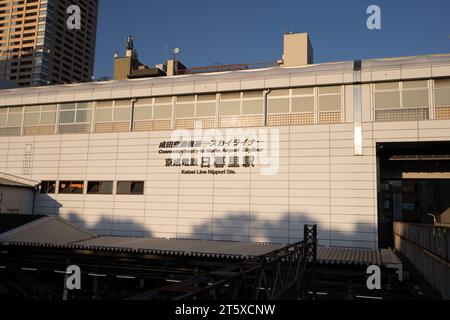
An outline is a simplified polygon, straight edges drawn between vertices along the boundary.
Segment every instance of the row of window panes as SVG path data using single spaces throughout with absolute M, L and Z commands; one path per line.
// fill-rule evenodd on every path
M 299 113 L 314 113 L 316 99 L 319 112 L 338 112 L 342 109 L 341 86 L 286 89 L 272 90 L 268 97 L 268 114 Z M 115 101 L 98 101 L 94 109 L 94 102 L 65 103 L 60 105 L 59 118 L 59 124 L 90 123 L 94 115 L 96 122 L 129 122 L 131 118 L 131 100 L 117 100 Z M 378 83 L 374 85 L 374 92 L 375 110 L 406 108 L 429 107 L 429 90 L 427 81 L 410 81 L 406 82 L 394 82 Z M 263 91 L 247 92 L 225 93 L 220 95 L 219 112 L 219 117 L 225 117 L 241 115 L 260 115 L 264 114 L 263 105 Z M 183 96 L 175 98 L 175 119 L 216 117 L 216 94 L 211 95 Z M 135 121 L 146 120 L 172 119 L 172 97 L 163 97 L 159 98 L 143 98 L 138 100 L 135 105 Z M 52 105 L 26 106 L 24 116 L 24 126 L 41 125 L 56 125 L 57 105 Z M 0 108 L 0 127 L 20 127 L 22 123 L 22 107 L 12 107 L 8 108 Z M 450 106 L 450 79 L 435 80 L 435 106 Z
M 430 107 L 428 81 L 424 80 L 424 81 L 391 82 L 378 83 L 374 84 L 374 94 L 375 110 L 409 108 L 426 108 Z M 436 90 L 436 96 L 439 96 L 439 92 Z M 435 84 L 439 85 L 438 79 Z
M 118 181 L 116 195 L 144 195 L 144 181 Z M 86 194 L 111 195 L 113 194 L 113 181 L 88 181 L 87 184 Z M 84 194 L 85 181 L 59 181 L 58 194 Z M 40 194 L 56 194 L 57 181 L 42 181 L 40 189 Z

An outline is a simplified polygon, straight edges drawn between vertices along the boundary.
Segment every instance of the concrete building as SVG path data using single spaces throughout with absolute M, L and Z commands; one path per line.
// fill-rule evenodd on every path
M 318 224 L 320 245 L 328 246 L 373 248 L 391 245 L 392 221 L 418 221 L 431 212 L 438 214 L 448 208 L 448 194 L 450 126 L 450 54 L 437 55 L 283 66 L 261 69 L 162 77 L 24 89 L 3 90 L 0 96 L 0 171 L 43 182 L 35 201 L 34 213 L 58 215 L 101 235 L 227 240 L 284 243 L 302 239 L 303 224 Z
M 0 79 L 15 81 L 21 86 L 33 86 L 91 81 L 93 73 L 95 50 L 98 7 L 98 0 L 26 0 L 22 1 L 6 0 L 0 0 Z M 70 16 L 67 12 L 70 5 L 76 5 L 80 8 L 81 20 L 81 29 L 69 29 L 66 22 Z

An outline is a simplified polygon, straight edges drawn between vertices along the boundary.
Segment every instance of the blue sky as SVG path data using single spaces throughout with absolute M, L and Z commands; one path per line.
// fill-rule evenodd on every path
M 113 55 L 116 50 L 123 54 L 126 35 L 133 34 L 141 62 L 151 65 L 163 62 L 166 56 L 166 47 L 171 52 L 174 47 L 181 47 L 180 61 L 189 66 L 198 66 L 234 63 L 248 63 L 281 59 L 282 51 L 282 34 L 288 31 L 309 32 L 315 53 L 315 62 L 320 62 L 402 56 L 408 55 L 450 52 L 450 0 L 294 0 L 172 0 L 168 1 L 154 0 L 100 0 L 100 8 L 98 28 L 95 73 L 96 77 L 109 76 L 113 75 Z M 366 10 L 370 4 L 380 5 L 382 15 L 382 30 L 368 30 L 366 26 L 367 15 Z

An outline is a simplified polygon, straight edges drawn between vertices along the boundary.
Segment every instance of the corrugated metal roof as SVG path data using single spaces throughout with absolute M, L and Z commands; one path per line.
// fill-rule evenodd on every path
M 121 252 L 144 254 L 187 256 L 242 259 L 246 259 L 271 252 L 282 247 L 282 245 L 271 245 L 252 243 L 197 240 L 175 240 L 152 238 L 117 237 L 107 236 L 98 236 L 56 216 L 51 217 L 45 217 L 11 230 L 0 235 L 0 243 L 7 245 L 45 247 L 74 249 L 100 251 Z
M 282 248 L 284 244 L 265 244 L 203 240 L 144 238 L 105 236 L 98 236 L 58 217 L 45 217 L 14 229 L 0 235 L 0 243 L 7 245 L 44 247 L 127 253 L 214 258 L 221 258 L 243 260 L 266 254 Z M 401 265 L 401 260 L 390 250 L 377 249 L 335 248 L 318 247 L 317 258 L 319 264 L 356 265 L 379 265 L 392 266 Z
M 78 242 L 73 244 L 73 246 L 82 247 L 91 250 L 102 250 L 132 252 L 154 254 L 174 255 L 203 257 L 226 258 L 235 258 L 246 259 L 268 253 L 278 249 L 283 245 L 260 244 L 254 243 L 232 242 L 219 241 L 179 239 L 138 238 L 110 237 L 98 237 L 96 238 Z
M 391 249 L 370 249 L 348 248 L 331 248 L 319 247 L 317 251 L 317 259 L 319 264 L 342 265 L 357 265 L 366 266 L 375 265 L 388 267 L 402 264 L 400 260 Z
M 66 245 L 75 242 L 88 239 L 97 236 L 67 221 L 56 216 L 52 216 L 50 217 L 44 217 L 8 231 L 4 233 L 0 234 L 0 243 L 7 244 L 32 244 L 44 246 L 57 246 Z

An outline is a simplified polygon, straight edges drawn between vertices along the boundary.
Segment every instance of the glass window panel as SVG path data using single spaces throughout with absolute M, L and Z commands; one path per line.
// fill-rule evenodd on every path
M 22 124 L 22 114 L 16 113 L 11 114 L 11 112 L 8 116 L 8 120 L 7 125 L 9 127 L 20 127 Z
M 273 114 L 276 113 L 289 113 L 290 109 L 289 102 L 289 98 L 285 98 L 281 99 L 270 99 L 269 102 L 269 113 Z
M 70 182 L 62 181 L 60 181 L 59 186 L 59 193 L 66 194 L 66 193 L 70 193 Z
M 76 114 L 76 122 L 79 123 L 91 122 L 92 118 L 92 111 L 90 110 L 78 110 Z
M 272 90 L 269 95 L 269 97 L 285 96 L 289 96 L 289 89 L 278 89 L 276 90 Z
M 127 107 L 129 108 L 115 108 L 114 111 L 114 121 L 129 121 L 131 118 L 131 107 Z
M 29 126 L 35 126 L 39 125 L 40 117 L 40 113 L 25 113 L 24 118 L 24 125 Z
M 447 88 L 443 89 L 436 89 L 435 91 L 435 95 L 436 105 L 439 106 L 450 106 L 450 88 Z
M 43 125 L 48 125 L 55 124 L 56 122 L 56 112 L 43 112 L 41 115 L 41 119 L 40 124 Z
M 241 96 L 240 92 L 236 92 L 232 93 L 225 93 L 221 94 L 221 100 L 238 100 L 242 97 Z
M 213 95 L 199 95 L 197 96 L 197 100 L 198 102 L 209 101 L 216 101 L 216 95 L 212 94 Z
M 96 109 L 95 114 L 95 121 L 98 122 L 105 122 L 112 121 L 112 109 L 108 109 L 110 108 L 106 109 Z
M 9 110 L 10 115 L 12 113 L 19 113 L 21 114 L 23 110 L 23 107 L 10 107 Z
M 331 86 L 327 87 L 319 87 L 319 95 L 328 94 L 340 94 L 341 92 L 341 87 L 339 86 Z
M 65 123 L 74 123 L 75 117 L 75 111 L 64 111 L 60 112 L 59 122 L 64 124 Z
M 126 195 L 130 194 L 131 188 L 131 182 L 129 181 L 118 181 L 117 184 L 117 194 L 120 195 Z
M 262 114 L 263 112 L 263 100 L 251 100 L 249 101 L 243 101 L 243 105 L 242 114 Z
M 177 104 L 176 109 L 176 117 L 179 118 L 191 118 L 195 116 L 195 105 L 193 104 Z
M 93 104 L 90 102 L 79 102 L 77 105 L 77 109 L 89 109 L 93 107 Z
M 172 104 L 172 97 L 158 97 L 160 98 L 155 98 L 155 104 Z
M 428 88 L 428 85 L 426 80 L 424 81 L 409 81 L 403 82 L 403 87 L 404 89 L 417 88 Z
M 115 103 L 115 108 L 131 108 L 131 104 L 130 100 L 116 100 Z
M 143 120 L 152 119 L 152 109 L 151 105 L 149 106 L 135 107 L 135 120 Z
M 144 193 L 144 182 L 132 182 L 131 185 L 131 194 L 134 195 L 143 195 Z
M 240 115 L 240 101 L 236 101 L 224 102 L 222 101 L 220 105 L 219 112 L 221 116 L 227 116 L 236 115 Z
M 399 90 L 399 82 L 387 82 L 383 83 L 376 83 L 375 85 L 375 89 L 376 91 L 387 90 Z
M 151 98 L 147 98 L 145 99 L 140 99 L 135 103 L 135 107 L 150 106 L 152 106 L 153 102 L 153 99 Z
M 113 192 L 113 182 L 111 181 L 102 181 L 100 185 L 100 193 L 103 194 L 112 194 Z
M 199 117 L 214 117 L 216 114 L 216 103 L 214 102 L 210 103 L 198 103 L 197 105 L 196 112 L 196 116 Z
M 375 94 L 375 109 L 379 109 L 400 108 L 400 93 L 398 92 L 380 92 Z
M 25 107 L 25 113 L 30 113 L 37 112 L 39 113 L 41 109 L 41 106 L 29 106 Z
M 74 103 L 68 103 L 64 104 L 61 104 L 60 106 L 60 110 L 74 110 L 76 108 L 76 104 Z
M 341 96 L 339 95 L 331 95 L 327 96 L 320 96 L 319 99 L 319 111 L 340 111 L 341 109 Z
M 292 112 L 314 112 L 314 98 L 315 97 L 312 96 L 308 97 L 293 97 L 292 100 Z
M 172 105 L 158 105 L 154 106 L 154 111 L 153 118 L 156 119 L 170 119 L 172 116 Z
M 7 113 L 0 109 L 0 127 L 6 127 L 7 119 Z
M 42 107 L 42 111 L 57 111 L 57 105 L 43 105 Z
M 429 105 L 429 101 L 428 90 L 419 90 L 415 91 L 404 91 L 403 94 L 403 107 L 428 107 Z
M 82 194 L 84 189 L 84 182 L 80 181 L 75 181 L 71 183 L 70 189 L 70 193 L 78 194 Z
M 262 98 L 263 96 L 263 95 L 262 91 L 252 91 L 250 92 L 244 92 L 243 94 L 243 98 L 245 99 Z
M 450 79 L 442 79 L 440 80 L 435 80 L 435 88 L 438 89 L 446 88 L 450 88 Z
M 314 88 L 297 88 L 292 90 L 294 96 L 295 95 L 313 95 L 314 93 Z
M 112 108 L 113 106 L 113 101 L 98 101 L 96 107 L 99 108 Z
M 87 194 L 98 194 L 100 191 L 100 182 L 98 181 L 89 181 L 88 184 L 87 190 Z
M 195 102 L 195 96 L 181 96 L 177 97 L 177 103 L 184 103 Z

